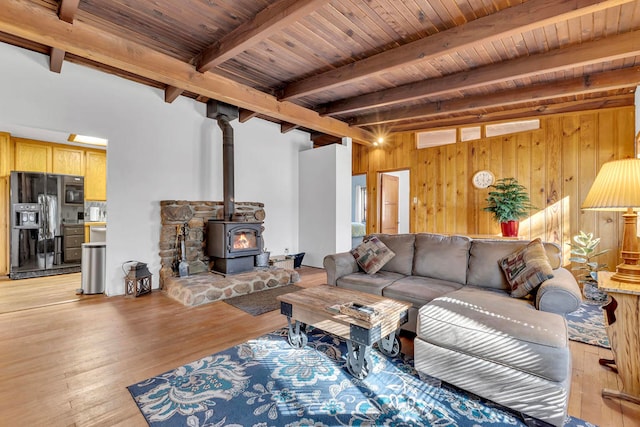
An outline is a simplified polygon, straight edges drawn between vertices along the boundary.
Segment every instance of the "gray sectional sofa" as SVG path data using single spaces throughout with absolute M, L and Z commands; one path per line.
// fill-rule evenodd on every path
M 552 425 L 561 426 L 565 420 L 571 377 L 571 357 L 568 346 L 566 322 L 563 315 L 577 309 L 581 301 L 580 291 L 574 276 L 562 266 L 562 252 L 558 245 L 545 242 L 544 247 L 553 271 L 553 277 L 540 284 L 534 297 L 518 299 L 510 296 L 510 287 L 498 263 L 500 259 L 513 253 L 530 242 L 521 240 L 473 239 L 469 237 L 419 233 L 394 235 L 375 234 L 396 255 L 374 274 L 361 271 L 350 252 L 328 255 L 324 260 L 328 284 L 411 302 L 413 306 L 409 314 L 409 321 L 403 328 L 415 332 L 414 348 L 415 368 L 422 376 L 444 381 L 522 413 L 524 417 L 542 420 Z

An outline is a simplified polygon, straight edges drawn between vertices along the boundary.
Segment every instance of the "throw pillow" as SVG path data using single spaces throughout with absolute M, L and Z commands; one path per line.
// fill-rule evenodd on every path
M 553 277 L 552 268 L 547 257 L 545 250 L 540 238 L 537 238 L 529 243 L 527 246 L 499 260 L 499 263 L 511 288 L 511 296 L 517 298 L 521 298 L 526 296 L 531 293 L 544 281 Z
M 350 251 L 351 252 L 359 266 L 368 274 L 374 274 L 378 271 L 390 260 L 395 256 L 395 253 L 391 250 L 375 236 L 373 236 L 364 241 L 358 246 Z

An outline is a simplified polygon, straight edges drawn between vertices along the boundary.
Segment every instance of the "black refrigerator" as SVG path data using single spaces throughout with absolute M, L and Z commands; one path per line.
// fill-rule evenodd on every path
M 10 249 L 10 278 L 18 279 L 76 272 L 80 272 L 81 260 L 78 252 L 69 250 L 69 241 L 64 241 L 73 238 L 83 240 L 84 218 L 84 178 L 80 176 L 13 171 L 10 177 L 11 234 Z M 79 240 L 78 247 L 83 242 Z

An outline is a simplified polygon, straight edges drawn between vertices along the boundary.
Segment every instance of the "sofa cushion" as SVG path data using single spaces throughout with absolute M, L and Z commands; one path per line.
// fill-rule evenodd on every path
M 512 298 L 506 293 L 471 287 L 466 287 L 438 298 L 419 309 L 417 335 L 424 341 L 481 359 L 487 360 L 553 381 L 562 381 L 570 376 L 570 363 L 560 362 L 570 360 L 566 322 L 564 318 L 557 314 L 538 311 L 525 300 Z
M 448 236 L 436 234 L 424 233 L 418 233 L 415 238 L 415 253 L 413 263 L 413 275 L 434 278 L 464 284 L 466 283 L 467 268 L 471 238 L 464 236 Z
M 338 279 L 336 283 L 336 286 L 343 288 L 379 295 L 382 295 L 382 290 L 395 281 L 405 276 L 397 273 L 383 271 L 379 271 L 372 275 L 361 272 L 349 274 Z
M 498 289 L 509 291 L 510 287 L 502 270 L 498 262 L 499 260 L 520 249 L 526 246 L 530 242 L 523 240 L 504 240 L 474 239 L 471 243 L 467 276 L 467 285 Z M 561 267 L 561 251 L 558 245 L 551 243 L 545 242 L 544 247 L 551 266 L 554 269 Z
M 351 252 L 359 266 L 368 274 L 374 274 L 379 270 L 390 260 L 395 256 L 395 253 L 391 250 L 375 236 L 371 236 L 364 241 L 358 246 L 350 251 Z
M 540 239 L 538 238 L 529 243 L 528 245 L 501 259 L 499 263 L 511 288 L 511 296 L 517 298 L 522 298 L 529 294 L 542 283 L 547 280 L 553 278 L 553 272 Z
M 425 277 L 417 276 L 408 276 L 397 280 L 382 290 L 382 295 L 389 298 L 411 302 L 416 309 L 438 297 L 461 288 L 463 285 L 453 282 Z
M 374 234 L 378 239 L 386 245 L 389 249 L 395 253 L 395 256 L 382 267 L 381 270 L 407 275 L 411 274 L 414 255 L 414 248 L 415 234 L 397 234 L 393 235 L 389 234 Z

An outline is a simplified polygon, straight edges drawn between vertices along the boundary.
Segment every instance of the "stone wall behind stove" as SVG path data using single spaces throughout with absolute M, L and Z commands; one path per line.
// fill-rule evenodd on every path
M 206 252 L 206 224 L 209 219 L 223 219 L 223 201 L 189 201 L 167 200 L 160 202 L 161 210 L 161 229 L 159 247 L 159 254 L 161 259 L 160 284 L 161 289 L 164 283 L 164 278 L 178 275 L 173 270 L 172 266 L 178 258 L 180 252 L 177 237 L 182 225 L 187 224 L 187 235 L 185 241 L 186 251 L 190 274 L 196 274 L 210 270 L 209 258 Z M 263 221 L 265 216 L 264 204 L 255 202 L 235 202 L 235 214 L 247 221 Z

